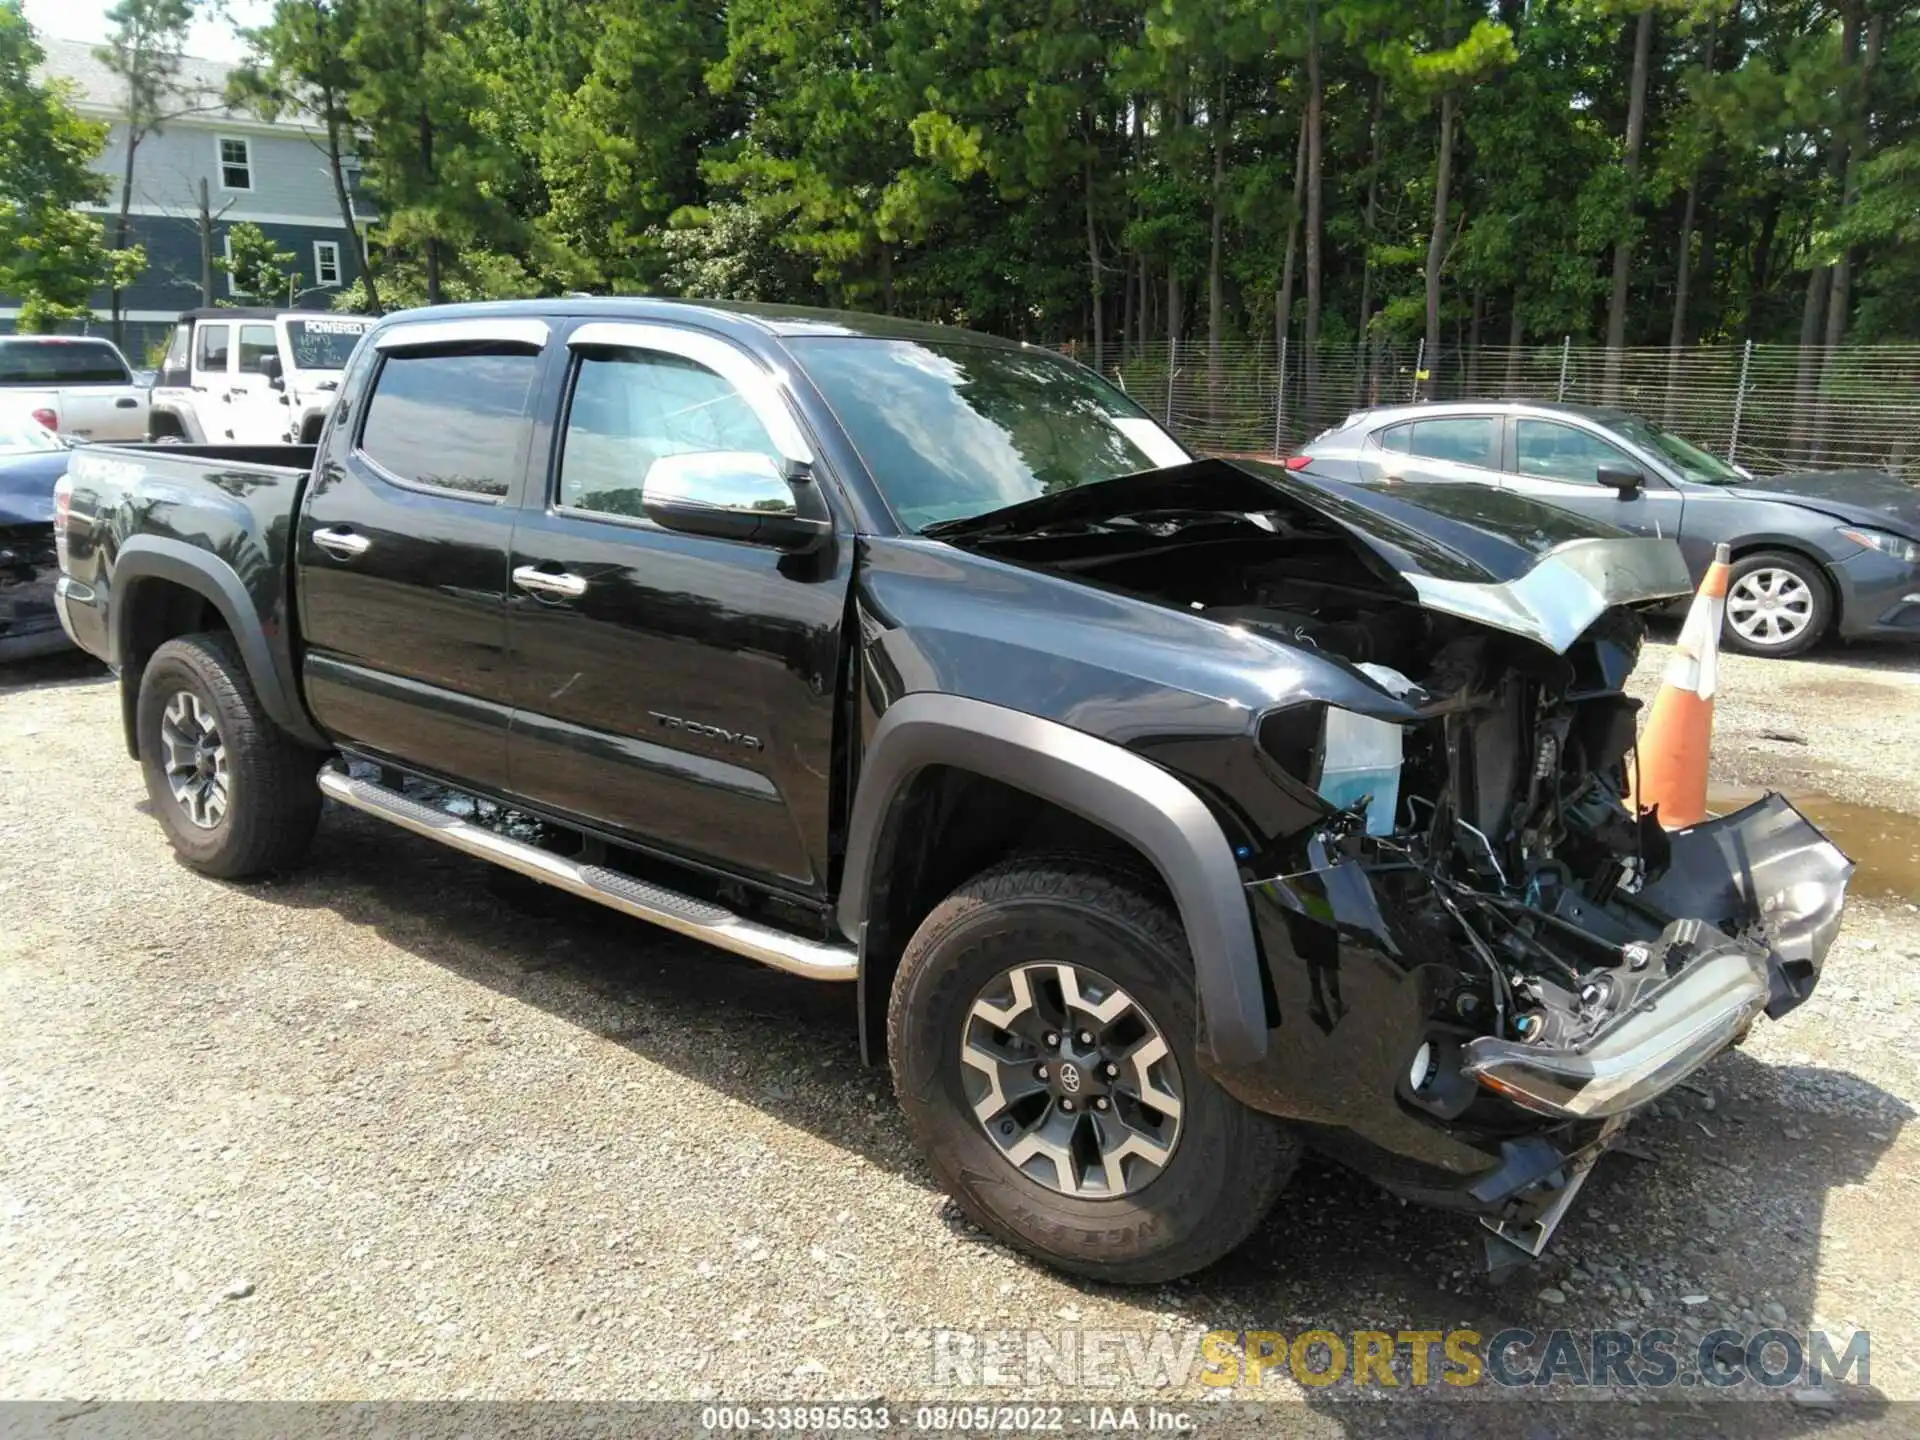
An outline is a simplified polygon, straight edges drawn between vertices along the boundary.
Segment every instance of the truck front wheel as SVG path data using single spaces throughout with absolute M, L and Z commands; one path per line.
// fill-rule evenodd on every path
M 156 649 L 142 673 L 136 719 L 142 764 L 152 808 L 180 856 L 193 869 L 217 878 L 239 878 L 286 867 L 300 858 L 311 842 L 322 803 L 316 780 L 319 757 L 280 730 L 261 708 L 235 644 L 229 636 L 215 632 L 170 640 Z
M 1196 1010 L 1191 963 L 1177 915 L 1132 877 L 1090 861 L 1011 861 L 969 880 L 929 914 L 906 948 L 890 997 L 889 1038 L 894 1081 L 912 1132 L 943 1185 L 973 1220 L 1008 1243 L 1060 1269 L 1111 1283 L 1157 1283 L 1198 1270 L 1236 1248 L 1259 1222 L 1293 1170 L 1300 1146 L 1283 1125 L 1242 1105 L 1203 1074 L 1195 1054 Z

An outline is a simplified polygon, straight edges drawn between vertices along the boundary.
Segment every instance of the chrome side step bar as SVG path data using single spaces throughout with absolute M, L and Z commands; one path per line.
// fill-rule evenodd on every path
M 600 866 L 585 865 L 504 836 L 417 801 L 389 787 L 350 775 L 330 764 L 319 772 L 319 785 L 324 795 L 451 847 L 629 915 L 779 969 L 818 980 L 852 981 L 857 975 L 857 953 L 852 947 L 803 938 L 751 921 L 717 905 L 673 892 Z

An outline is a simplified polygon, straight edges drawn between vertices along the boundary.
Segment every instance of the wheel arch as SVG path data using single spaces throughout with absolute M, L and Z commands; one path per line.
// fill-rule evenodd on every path
M 195 416 L 190 410 L 175 404 L 164 402 L 150 405 L 147 432 L 150 440 L 158 441 L 165 437 L 173 437 L 189 443 L 204 443 L 204 435 Z
M 167 537 L 136 535 L 125 542 L 114 563 L 108 658 L 119 672 L 123 729 L 130 756 L 139 759 L 136 713 L 140 682 L 147 660 L 162 643 L 181 635 L 219 629 L 231 634 L 239 649 L 256 695 L 271 720 L 303 744 L 325 744 L 307 719 L 287 678 L 283 676 L 256 607 L 236 574 L 208 552 Z
M 851 817 L 838 913 L 839 926 L 860 949 L 859 997 L 863 1046 L 870 1048 L 870 1016 L 884 1015 L 891 976 L 926 898 L 922 892 L 902 906 L 900 886 L 916 887 L 928 847 L 902 843 L 922 810 L 930 775 L 959 774 L 1061 813 L 1132 851 L 1152 869 L 1178 911 L 1192 956 L 1202 1024 L 1201 1044 L 1223 1063 L 1253 1063 L 1267 1051 L 1267 1019 L 1257 942 L 1233 852 L 1216 819 L 1190 788 L 1166 771 L 1119 745 L 1040 717 L 964 697 L 914 693 L 888 707 L 866 748 Z M 950 868 L 982 858 L 948 851 Z
M 1833 562 L 1808 542 L 1789 536 L 1771 535 L 1751 536 L 1744 536 L 1730 547 L 1730 563 L 1736 565 L 1745 558 L 1764 553 L 1784 553 L 1809 565 L 1824 585 L 1830 611 L 1823 635 L 1831 635 L 1838 629 L 1842 618 L 1843 594 L 1833 570 Z

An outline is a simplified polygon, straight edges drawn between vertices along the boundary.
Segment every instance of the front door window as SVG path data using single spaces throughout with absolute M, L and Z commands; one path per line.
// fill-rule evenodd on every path
M 1625 452 L 1592 433 L 1560 422 L 1523 418 L 1516 422 L 1516 472 L 1543 479 L 1598 484 L 1598 470 L 1602 467 L 1641 469 Z

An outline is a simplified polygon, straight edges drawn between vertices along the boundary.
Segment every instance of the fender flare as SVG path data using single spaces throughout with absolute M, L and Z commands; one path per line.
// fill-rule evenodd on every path
M 327 745 L 301 706 L 290 666 L 279 663 L 254 601 L 232 568 L 207 551 L 165 536 L 135 535 L 123 543 L 111 572 L 114 590 L 110 606 L 109 661 L 124 673 L 135 610 L 125 600 L 131 582 L 148 578 L 168 581 L 199 594 L 219 611 L 241 652 L 253 688 L 269 718 L 300 742 L 320 748 Z
M 876 852 L 889 812 L 915 774 L 931 765 L 953 766 L 1004 783 L 1059 806 L 1134 844 L 1158 870 L 1178 908 L 1194 963 L 1204 1042 L 1220 1064 L 1251 1064 L 1263 1058 L 1269 1045 L 1258 946 L 1237 862 L 1217 820 L 1191 789 L 1164 769 L 1116 744 L 1043 718 L 974 699 L 915 692 L 889 705 L 866 748 L 851 817 L 837 919 L 844 934 L 861 942 L 880 860 Z
M 160 414 L 170 415 L 179 422 L 187 443 L 194 444 L 206 444 L 206 436 L 194 409 L 170 400 L 157 403 L 150 402 L 147 424 L 147 432 L 150 439 L 155 435 L 153 417 Z

